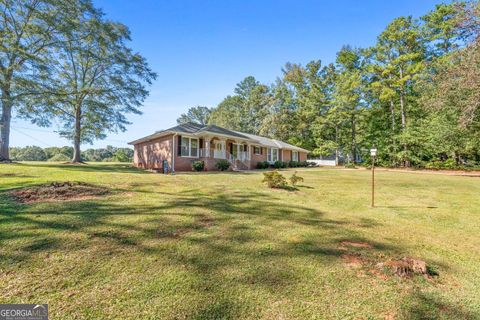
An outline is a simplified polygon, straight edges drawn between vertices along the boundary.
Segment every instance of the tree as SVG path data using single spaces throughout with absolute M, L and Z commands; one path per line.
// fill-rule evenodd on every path
M 58 34 L 61 30 L 71 27 L 69 15 L 73 6 L 81 4 L 84 10 L 88 9 L 89 3 L 81 1 L 43 0 L 0 0 L 0 98 L 1 103 L 0 132 L 0 161 L 9 161 L 9 141 L 11 120 L 13 108 L 19 105 L 24 95 L 39 93 L 34 90 L 39 79 L 36 78 L 36 71 L 44 67 L 45 63 L 50 59 L 51 48 L 59 41 Z
M 208 107 L 202 106 L 197 106 L 188 109 L 187 113 L 183 113 L 177 120 L 178 125 L 179 124 L 191 122 L 196 123 L 202 125 L 206 125 L 208 122 L 211 111 Z
M 146 87 L 156 76 L 142 56 L 134 52 L 125 44 L 130 38 L 129 30 L 125 25 L 105 20 L 101 11 L 93 9 L 89 11 L 79 10 L 75 19 L 78 23 L 75 28 L 66 30 L 61 34 L 62 40 L 55 48 L 55 58 L 42 73 L 42 90 L 55 93 L 51 95 L 30 99 L 20 111 L 23 115 L 39 125 L 46 126 L 51 125 L 51 118 L 54 117 L 62 123 L 62 128 L 59 132 L 61 136 L 73 141 L 74 150 L 72 162 L 81 162 L 80 145 L 85 142 L 90 143 L 95 139 L 103 139 L 107 132 L 125 131 L 128 123 L 125 114 L 130 113 L 140 114 L 139 108 L 148 94 Z M 40 114 L 31 111 L 36 108 L 43 110 Z
M 259 134 L 264 128 L 264 121 L 268 114 L 272 102 L 270 88 L 267 86 L 259 83 L 255 78 L 250 76 L 239 82 L 234 90 L 235 95 L 226 97 L 211 113 L 209 120 L 209 124 L 214 124 L 228 128 L 254 134 Z
M 415 93 L 414 86 L 417 76 L 424 69 L 424 60 L 425 48 L 418 23 L 410 16 L 395 18 L 380 35 L 378 39 L 378 49 L 384 52 L 386 68 L 384 74 L 391 82 L 394 89 L 398 96 L 400 108 L 400 113 L 402 134 L 399 139 L 402 139 L 403 149 L 400 156 L 404 165 L 409 166 L 411 161 L 408 149 L 407 118 L 410 110 L 409 99 Z

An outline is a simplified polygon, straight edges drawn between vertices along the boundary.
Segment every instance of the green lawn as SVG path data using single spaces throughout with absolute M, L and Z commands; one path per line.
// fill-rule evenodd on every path
M 314 169 L 298 169 L 305 180 L 297 191 L 269 190 L 261 183 L 262 173 L 193 173 L 168 176 L 140 171 L 121 164 L 100 164 L 81 166 L 39 163 L 0 164 L 0 303 L 48 303 L 52 319 L 344 319 L 480 319 L 480 178 L 389 172 L 377 172 L 377 209 L 370 208 L 370 172 L 366 170 Z M 5 191 L 52 181 L 82 181 L 112 188 L 115 192 L 107 197 L 73 201 L 37 203 L 26 205 L 15 203 Z M 440 275 L 431 279 L 420 276 L 404 279 L 377 268 L 376 263 L 409 255 L 424 260 Z M 341 245 L 345 241 L 370 243 L 372 248 Z M 354 257 L 361 263 L 351 264 L 348 257 Z

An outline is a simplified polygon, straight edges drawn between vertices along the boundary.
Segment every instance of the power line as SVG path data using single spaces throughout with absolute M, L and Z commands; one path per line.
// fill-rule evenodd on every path
M 11 129 L 25 136 L 30 138 L 35 141 L 40 143 L 48 147 L 53 147 L 53 146 L 38 139 L 28 134 L 21 131 L 16 128 L 12 127 Z

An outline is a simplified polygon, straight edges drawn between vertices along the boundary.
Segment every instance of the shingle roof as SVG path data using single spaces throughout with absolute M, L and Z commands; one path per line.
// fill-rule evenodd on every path
M 171 132 L 188 133 L 192 134 L 197 132 L 206 126 L 190 122 L 188 123 L 184 123 L 165 130 L 162 130 L 155 133 L 167 132 Z
M 254 140 L 257 140 L 261 145 L 277 148 L 286 149 L 290 149 L 298 151 L 309 152 L 308 150 L 295 146 L 279 140 L 273 139 L 268 138 L 251 134 L 243 133 L 241 134 L 243 134 Z
M 248 136 L 243 133 L 234 131 L 214 125 L 208 125 L 199 130 L 198 133 L 203 132 L 211 132 L 229 136 L 233 136 L 238 137 L 245 139 L 250 139 Z
M 230 136 L 250 140 L 264 146 L 285 149 L 289 149 L 298 151 L 309 152 L 308 150 L 286 143 L 282 141 L 268 138 L 247 133 L 231 130 L 214 125 L 202 125 L 190 122 L 188 123 L 180 124 L 169 129 L 158 131 L 153 134 L 128 143 L 131 144 L 135 144 L 147 141 L 172 133 L 180 133 L 197 135 L 204 132 L 214 133 L 226 136 Z

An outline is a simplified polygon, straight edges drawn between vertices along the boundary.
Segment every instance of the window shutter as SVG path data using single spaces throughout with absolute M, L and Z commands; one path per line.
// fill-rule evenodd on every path
M 233 154 L 233 143 L 229 143 L 229 150 L 230 148 L 229 153 L 232 154 Z
M 178 153 L 178 156 L 181 156 L 181 152 L 182 144 L 181 146 L 182 138 L 179 134 L 178 139 L 178 145 L 177 149 Z
M 204 148 L 204 141 L 201 137 L 199 140 L 199 148 L 202 149 Z
M 248 146 L 246 145 L 244 145 L 244 150 L 245 152 L 248 151 Z
M 260 147 L 260 155 L 263 155 L 263 147 Z
M 290 158 L 293 162 L 293 150 L 290 150 L 291 156 L 290 154 Z

